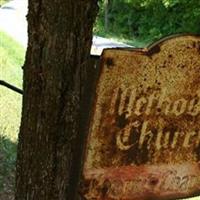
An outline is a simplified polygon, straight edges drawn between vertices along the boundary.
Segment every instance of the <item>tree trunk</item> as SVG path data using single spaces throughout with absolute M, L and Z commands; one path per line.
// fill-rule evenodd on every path
M 28 27 L 29 42 L 24 67 L 24 91 L 22 117 L 19 138 L 17 161 L 16 186 L 16 200 L 72 200 L 76 198 L 78 181 L 80 173 L 82 156 L 81 152 L 84 141 L 83 133 L 80 130 L 81 116 L 80 118 L 81 101 L 83 93 L 85 81 L 87 77 L 87 67 L 89 59 L 92 36 L 93 23 L 97 13 L 97 0 L 56 0 L 52 1 L 46 0 L 29 0 Z

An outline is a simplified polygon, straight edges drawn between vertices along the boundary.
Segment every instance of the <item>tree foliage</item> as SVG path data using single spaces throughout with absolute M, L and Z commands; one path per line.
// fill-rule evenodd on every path
M 9 1 L 7 0 L 0 0 L 0 7 L 5 3 Z
M 131 39 L 136 38 L 151 41 L 162 37 L 168 35 L 176 33 L 200 33 L 200 1 L 198 0 L 137 0 L 110 0 L 108 6 L 108 29 L 107 33 L 114 33 L 115 36 L 119 36 L 123 37 L 127 39 Z M 104 2 L 106 0 L 100 1 L 100 11 L 98 19 L 96 26 L 96 32 L 105 34 L 104 23 L 105 18 L 104 15 L 105 11 Z

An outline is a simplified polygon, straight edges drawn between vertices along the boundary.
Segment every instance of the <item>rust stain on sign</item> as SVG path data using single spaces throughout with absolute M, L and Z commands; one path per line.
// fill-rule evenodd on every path
M 129 49 L 105 50 L 101 58 L 101 71 L 96 90 L 96 96 L 90 123 L 88 140 L 85 155 L 85 160 L 83 174 L 83 179 L 81 188 L 84 198 L 88 200 L 120 200 L 173 199 L 191 196 L 200 193 L 200 37 L 194 36 L 178 36 L 173 38 L 169 38 L 161 41 L 147 49 L 133 50 Z

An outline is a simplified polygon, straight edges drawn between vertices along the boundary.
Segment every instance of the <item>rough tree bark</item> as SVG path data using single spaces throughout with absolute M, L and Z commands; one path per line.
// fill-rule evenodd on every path
M 97 12 L 97 0 L 56 0 L 52 1 L 46 0 L 29 0 L 28 27 L 29 42 L 24 67 L 24 88 L 22 118 L 20 130 L 17 160 L 16 187 L 16 200 L 71 200 L 75 199 L 78 181 L 81 165 L 81 147 L 83 143 L 80 128 L 80 113 L 81 97 L 83 93 L 84 85 L 82 86 L 87 76 L 86 69 L 89 59 L 92 35 L 92 28 Z

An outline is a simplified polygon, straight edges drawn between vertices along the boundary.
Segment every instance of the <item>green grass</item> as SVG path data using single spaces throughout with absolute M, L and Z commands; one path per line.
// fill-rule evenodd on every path
M 153 42 L 152 39 L 151 39 L 147 37 L 142 39 L 136 38 L 134 37 L 130 39 L 131 38 L 124 38 L 124 36 L 119 34 L 120 33 L 114 33 L 110 31 L 105 32 L 107 31 L 104 30 L 104 26 L 99 20 L 95 25 L 93 30 L 95 35 L 97 35 L 103 37 L 112 39 L 116 41 L 120 42 L 133 46 L 137 48 L 141 48 L 146 47 Z
M 96 36 L 97 35 L 102 37 L 111 39 L 116 41 L 119 42 L 133 46 L 137 48 L 147 47 L 151 42 L 152 41 L 146 40 L 147 41 L 141 40 L 139 40 L 135 38 L 132 38 L 132 40 L 124 38 L 123 36 L 114 34 L 109 32 L 100 31 L 97 29 L 94 30 Z
M 22 87 L 22 71 L 21 67 L 23 64 L 24 60 L 24 56 L 25 50 L 19 44 L 12 40 L 12 39 L 2 32 L 0 32 L 0 79 L 12 84 L 20 88 Z M 16 141 L 19 124 L 20 120 L 21 110 L 21 104 L 22 96 L 4 87 L 0 86 L 0 120 L 1 118 L 0 125 L 0 132 L 5 136 L 9 137 L 12 141 Z
M 0 199 L 8 200 L 13 198 L 15 168 L 16 152 L 17 138 L 18 134 L 21 115 L 21 106 L 22 96 L 0 85 L 0 162 Z M 0 31 L 0 79 L 10 83 L 20 88 L 22 87 L 22 71 L 21 66 L 23 65 L 24 59 L 25 49 L 12 39 L 4 33 Z

